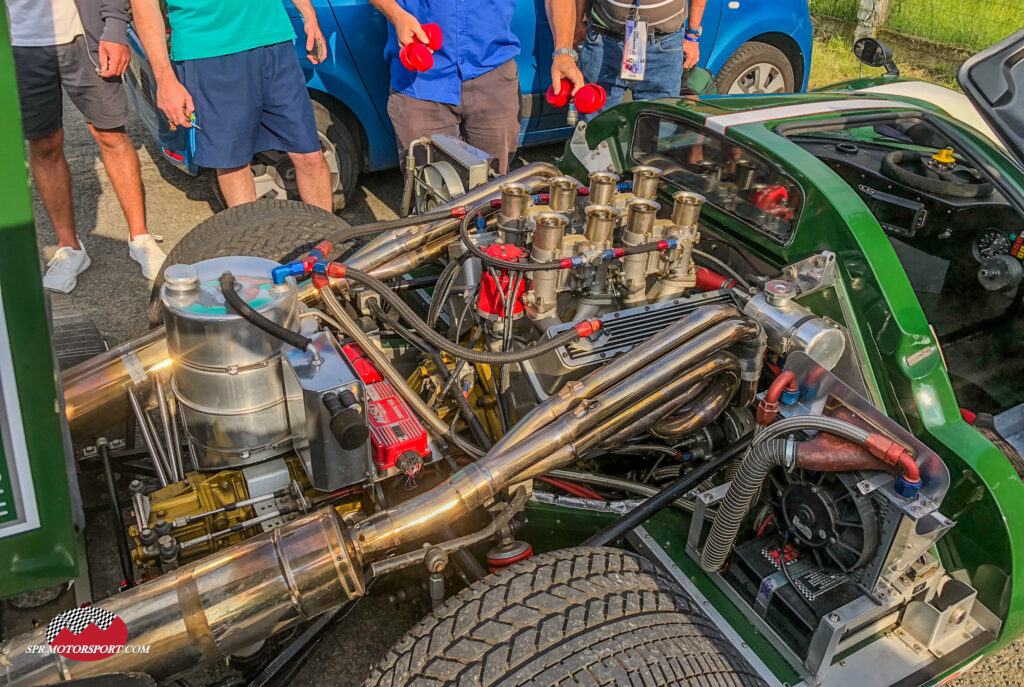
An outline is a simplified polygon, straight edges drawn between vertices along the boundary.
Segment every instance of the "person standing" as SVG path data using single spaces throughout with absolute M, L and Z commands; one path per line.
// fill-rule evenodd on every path
M 11 0 L 7 1 L 16 78 L 30 169 L 40 196 L 58 239 L 58 248 L 42 280 L 46 289 L 67 293 L 75 288 L 78 276 L 92 263 L 76 232 L 73 209 L 71 173 L 64 152 L 63 108 L 62 89 L 82 115 L 99 147 L 104 165 L 129 225 L 129 255 L 141 265 L 144 277 L 154 279 L 166 256 L 147 230 L 139 157 L 124 128 L 129 118 L 128 99 L 120 78 L 130 62 L 126 31 L 130 15 L 129 0 Z
M 699 59 L 699 43 L 706 0 L 591 0 L 588 31 L 580 50 L 580 67 L 587 81 L 601 85 L 607 92 L 606 109 L 619 104 L 626 90 L 630 90 L 634 100 L 640 100 L 679 96 L 683 70 L 695 66 Z M 583 116 L 586 121 L 596 116 L 597 112 Z
M 510 28 L 516 0 L 369 0 L 389 21 L 389 37 L 384 54 L 390 65 L 391 91 L 387 108 L 397 137 L 400 159 L 405 157 L 411 142 L 421 137 L 448 133 L 497 158 L 500 173 L 505 173 L 518 144 L 520 125 L 520 92 L 518 72 L 515 60 L 520 51 L 520 42 Z M 574 91 L 583 85 L 572 42 L 576 19 L 575 0 L 546 0 L 546 9 L 554 40 L 551 73 L 553 83 L 560 85 L 563 76 L 572 83 Z M 437 23 L 441 29 L 444 43 L 434 55 L 433 67 L 423 72 L 408 70 L 401 64 L 399 51 L 413 41 L 430 42 L 422 27 L 423 23 Z
M 131 0 L 136 27 L 157 83 L 157 105 L 173 127 L 189 127 L 196 165 L 215 169 L 219 185 L 228 207 L 257 200 L 250 163 L 254 154 L 268 150 L 285 150 L 294 165 L 299 193 L 303 201 L 333 212 L 331 176 L 321 147 L 312 104 L 293 44 L 295 33 L 281 0 L 166 0 L 171 36 L 170 54 L 159 0 Z M 326 44 L 310 0 L 291 0 L 304 20 L 306 53 L 314 65 L 327 58 Z

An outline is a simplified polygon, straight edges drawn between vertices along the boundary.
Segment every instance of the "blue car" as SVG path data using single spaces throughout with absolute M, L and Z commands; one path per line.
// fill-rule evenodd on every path
M 382 57 L 387 31 L 386 19 L 365 0 L 312 0 L 330 52 L 327 61 L 314 67 L 306 58 L 303 45 L 297 47 L 314 105 L 318 127 L 334 182 L 336 210 L 344 207 L 345 197 L 355 189 L 360 172 L 390 169 L 398 164 L 396 143 L 386 109 L 389 87 L 388 67 Z M 812 30 L 807 0 L 777 0 L 769 3 L 752 0 L 708 0 L 703 21 L 700 66 L 715 74 L 717 91 L 724 94 L 793 92 L 807 88 L 812 46 Z M 552 108 L 543 98 L 550 81 L 550 57 L 553 48 L 543 0 L 518 0 L 512 25 L 523 47 L 518 62 L 522 94 L 521 145 L 527 146 L 565 140 L 571 132 L 565 110 Z M 171 131 L 165 118 L 156 110 L 155 81 L 137 35 L 129 28 L 132 61 L 125 78 L 136 108 L 168 161 L 192 176 L 201 171 L 192 158 L 185 129 Z M 297 197 L 294 172 L 287 154 L 271 152 L 258 155 L 252 162 L 258 197 Z M 291 2 L 284 1 L 299 35 L 303 35 L 300 17 Z

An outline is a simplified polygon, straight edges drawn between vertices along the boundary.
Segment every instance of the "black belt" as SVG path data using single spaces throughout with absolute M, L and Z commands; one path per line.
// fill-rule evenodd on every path
M 589 23 L 589 30 L 592 30 L 596 33 L 611 37 L 620 40 L 624 40 L 625 38 L 624 31 L 618 32 L 593 22 Z M 648 34 L 648 42 L 650 42 L 666 33 L 666 32 L 653 29 L 649 29 Z

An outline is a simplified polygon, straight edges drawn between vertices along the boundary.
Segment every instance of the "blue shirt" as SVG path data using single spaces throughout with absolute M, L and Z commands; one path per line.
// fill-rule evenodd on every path
M 398 41 L 394 27 L 389 24 L 389 36 L 384 55 L 390 64 L 391 86 L 395 91 L 418 99 L 454 105 L 460 104 L 462 83 L 486 73 L 520 54 L 520 42 L 511 29 L 511 23 L 516 4 L 515 0 L 398 0 L 399 4 L 422 24 L 435 23 L 440 26 L 443 38 L 442 48 L 434 54 L 434 66 L 425 72 L 418 72 L 406 69 L 400 62 Z

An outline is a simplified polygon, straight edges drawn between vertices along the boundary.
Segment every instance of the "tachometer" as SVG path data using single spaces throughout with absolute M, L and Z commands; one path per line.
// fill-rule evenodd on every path
M 1010 247 L 1010 242 L 1008 237 L 998 230 L 994 229 L 986 229 L 976 236 L 972 245 L 972 252 L 976 260 L 981 261 L 992 258 L 999 255 L 1007 253 Z

